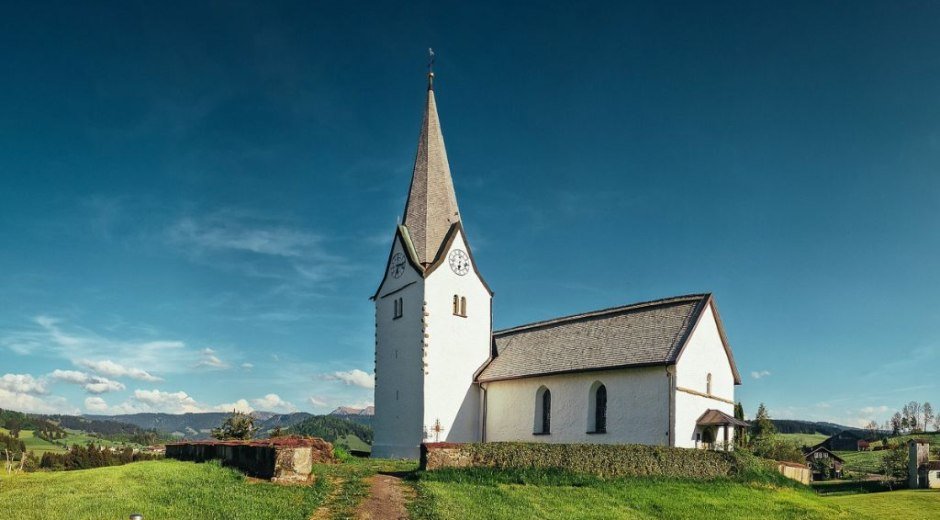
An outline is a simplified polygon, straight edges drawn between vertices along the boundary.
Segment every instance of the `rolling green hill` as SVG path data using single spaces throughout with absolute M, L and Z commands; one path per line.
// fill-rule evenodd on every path
M 54 444 L 35 436 L 33 430 L 20 430 L 18 438 L 23 441 L 27 451 L 31 451 L 39 455 L 45 452 L 65 452 L 66 448 L 62 446 Z M 0 433 L 9 434 L 9 430 L 0 427 Z
M 328 415 L 324 416 L 313 416 L 299 423 L 292 426 L 285 431 L 289 434 L 307 435 L 322 438 L 337 445 L 350 449 L 362 451 L 369 451 L 373 436 L 373 432 L 371 427 L 336 416 Z

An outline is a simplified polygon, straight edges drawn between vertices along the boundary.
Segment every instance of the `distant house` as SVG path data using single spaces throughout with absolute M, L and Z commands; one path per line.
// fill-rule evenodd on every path
M 865 431 L 844 430 L 830 437 L 812 448 L 823 447 L 831 451 L 863 451 L 861 440 L 867 450 L 868 444 Z
M 817 446 L 816 447 L 804 449 L 804 458 L 807 464 L 813 472 L 813 480 L 824 480 L 828 478 L 842 478 L 843 463 L 846 461 L 825 447 Z M 820 468 L 819 461 L 826 461 L 831 470 L 828 476 L 817 470 Z
M 857 443 L 857 447 L 858 451 L 869 451 L 870 449 L 870 443 L 868 440 L 860 439 Z

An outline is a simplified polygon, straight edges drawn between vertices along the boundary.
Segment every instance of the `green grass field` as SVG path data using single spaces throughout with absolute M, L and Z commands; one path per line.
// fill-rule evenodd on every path
M 115 442 L 102 439 L 77 430 L 66 430 L 68 435 L 62 439 L 59 439 L 54 443 L 44 440 L 35 436 L 33 430 L 21 430 L 19 434 L 19 439 L 23 441 L 26 446 L 27 451 L 31 451 L 40 456 L 46 452 L 64 453 L 71 446 L 75 444 L 81 445 L 85 445 L 90 442 L 100 446 L 121 448 L 126 446 L 134 448 L 139 448 L 142 446 L 136 444 Z M 9 434 L 8 430 L 0 427 L 0 432 Z
M 543 483 L 534 485 L 526 482 L 501 482 L 497 479 L 463 479 L 458 474 L 445 477 L 430 476 L 417 484 L 421 498 L 415 507 L 417 519 L 508 519 L 531 518 L 554 519 L 685 519 L 720 518 L 728 520 L 762 518 L 822 519 L 851 518 L 846 512 L 815 495 L 811 490 L 788 487 L 779 488 L 728 481 L 698 481 L 647 479 L 638 478 L 601 481 L 580 485 Z
M 822 442 L 829 437 L 820 433 L 809 434 L 799 433 L 795 433 L 793 434 L 779 434 L 780 438 L 797 443 L 801 446 L 813 446 Z
M 237 472 L 212 463 L 200 464 L 166 460 L 87 470 L 60 472 L 41 472 L 0 477 L 0 499 L 4 518 L 23 520 L 61 518 L 90 520 L 127 518 L 131 512 L 140 512 L 148 519 L 211 519 L 306 520 L 321 503 L 328 492 L 328 484 L 324 479 L 311 486 L 281 486 L 265 482 L 249 481 Z
M 835 452 L 837 455 L 845 460 L 844 469 L 850 471 L 868 473 L 880 473 L 882 469 L 882 463 L 884 456 L 889 452 L 881 450 L 882 451 L 845 451 Z
M 888 518 L 899 520 L 937 519 L 940 508 L 940 491 L 925 490 L 822 496 L 805 487 L 766 480 L 751 481 L 632 478 L 607 480 L 561 472 L 501 472 L 494 470 L 466 470 L 417 473 L 413 462 L 355 459 L 347 463 L 315 466 L 316 482 L 309 486 L 282 486 L 247 479 L 236 472 L 211 463 L 199 464 L 166 460 L 79 471 L 0 475 L 1 516 L 25 520 L 56 518 L 80 519 L 125 518 L 132 512 L 141 512 L 147 519 L 181 519 L 306 520 L 322 505 L 326 518 L 351 518 L 369 490 L 366 479 L 379 471 L 406 472 L 404 483 L 417 491 L 411 510 L 413 520 L 550 518 L 554 519 L 685 519 L 718 518 L 729 520 L 758 518 L 815 520 L 846 519 L 870 520 Z
M 66 452 L 65 448 L 49 442 L 34 436 L 34 432 L 31 430 L 21 430 L 18 438 L 24 442 L 27 451 L 33 451 L 36 455 L 41 455 L 46 452 Z M 0 432 L 8 435 L 9 431 L 3 428 L 0 428 Z
M 852 518 L 904 520 L 928 520 L 940 517 L 940 490 L 900 490 L 899 491 L 838 496 L 822 499 L 831 504 L 839 507 L 853 515 Z

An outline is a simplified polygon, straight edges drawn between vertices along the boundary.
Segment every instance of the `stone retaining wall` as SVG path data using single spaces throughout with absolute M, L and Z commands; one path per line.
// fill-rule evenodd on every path
M 166 457 L 179 460 L 201 462 L 212 460 L 220 460 L 223 465 L 234 467 L 250 476 L 280 482 L 305 482 L 309 480 L 314 463 L 330 462 L 334 461 L 332 444 L 318 438 L 301 438 L 287 437 L 253 441 L 199 441 L 175 443 L 166 445 Z

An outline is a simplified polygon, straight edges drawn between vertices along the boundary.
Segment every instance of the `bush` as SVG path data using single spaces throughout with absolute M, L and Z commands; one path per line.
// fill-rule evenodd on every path
M 774 436 L 768 436 L 753 440 L 751 448 L 754 454 L 762 458 L 785 462 L 804 463 L 805 458 L 798 444 L 799 443 L 784 440 Z

